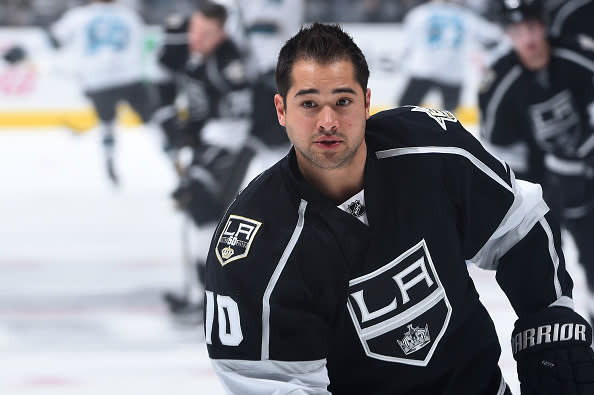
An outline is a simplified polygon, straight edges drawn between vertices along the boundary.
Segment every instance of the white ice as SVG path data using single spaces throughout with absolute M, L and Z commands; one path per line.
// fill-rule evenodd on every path
M 155 137 L 145 128 L 118 130 L 117 166 L 121 174 L 121 187 L 113 188 L 106 179 L 98 134 L 94 131 L 77 136 L 63 129 L 0 130 L 0 393 L 10 395 L 40 394 L 47 395 L 141 394 L 212 395 L 224 393 L 210 367 L 200 328 L 178 326 L 171 320 L 160 298 L 161 291 L 182 289 L 182 219 L 168 195 L 176 185 L 176 178 Z M 514 393 L 519 394 L 514 362 L 509 352 L 508 341 L 515 317 L 509 304 L 495 283 L 493 273 L 470 268 L 483 301 L 494 317 L 503 350 L 500 366 Z M 575 263 L 575 249 L 566 238 L 566 257 L 576 283 L 575 299 L 578 311 L 584 312 L 585 300 L 583 273 Z M 472 339 L 466 339 L 465 347 L 472 347 Z

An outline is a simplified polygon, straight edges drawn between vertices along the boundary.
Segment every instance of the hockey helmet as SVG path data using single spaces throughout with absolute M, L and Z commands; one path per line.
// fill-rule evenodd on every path
M 501 10 L 501 23 L 504 25 L 515 24 L 523 21 L 535 19 L 544 22 L 544 12 L 542 2 L 542 0 L 500 0 Z

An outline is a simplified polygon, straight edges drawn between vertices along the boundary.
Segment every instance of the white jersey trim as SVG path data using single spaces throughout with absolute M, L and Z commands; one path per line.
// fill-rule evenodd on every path
M 325 359 L 310 361 L 254 361 L 219 359 L 212 359 L 211 362 L 215 372 L 228 393 L 246 395 L 274 394 L 309 395 L 331 395 L 328 390 L 329 380 Z
M 390 149 L 376 152 L 376 157 L 379 159 L 414 154 L 452 154 L 459 155 L 467 159 L 480 170 L 490 177 L 496 182 L 509 191 L 513 193 L 512 187 L 495 172 L 492 169 L 469 152 L 459 147 L 449 147 L 429 146 L 427 147 L 411 147 Z
M 550 254 L 554 269 L 554 274 L 553 278 L 556 295 L 558 299 L 562 296 L 562 291 L 558 275 L 558 271 L 560 262 L 559 258 L 554 242 L 553 233 L 548 222 L 547 222 L 545 218 L 540 218 L 539 222 L 542 227 L 547 235 L 548 241 L 548 249 Z
M 206 59 L 206 71 L 209 78 L 212 82 L 222 94 L 226 93 L 231 91 L 231 86 L 226 82 L 218 68 L 218 64 L 217 59 L 213 56 Z
M 498 389 L 497 395 L 504 395 L 507 388 L 507 385 L 503 376 L 503 374 L 502 373 L 501 378 L 500 385 Z
M 304 216 L 308 202 L 304 200 L 301 200 L 298 210 L 298 221 L 293 233 L 273 273 L 264 293 L 263 299 L 262 324 L 262 333 L 261 356 L 261 360 L 269 360 L 270 322 L 270 297 L 287 262 L 300 236 L 304 226 Z
M 380 159 L 411 154 L 435 153 L 452 154 L 460 155 L 466 158 L 479 169 L 503 187 L 514 194 L 514 201 L 501 223 L 487 242 L 470 261 L 483 269 L 497 270 L 499 259 L 527 234 L 537 222 L 541 221 L 544 216 L 550 209 L 542 198 L 542 189 L 539 185 L 515 179 L 512 171 L 511 176 L 511 187 L 489 167 L 469 152 L 461 148 L 455 147 L 410 147 L 385 150 L 376 152 L 376 156 Z M 560 290 L 558 278 L 554 277 L 556 290 Z M 555 260 L 552 252 L 553 263 L 558 266 L 558 256 Z M 550 252 L 552 247 L 554 251 L 554 244 L 550 244 L 549 248 Z M 548 242 L 553 243 L 551 234 Z
M 590 204 L 575 207 L 567 208 L 562 209 L 563 218 L 568 219 L 578 219 L 583 217 L 589 213 L 591 209 Z
M 238 153 L 248 140 L 251 123 L 250 119 L 240 119 L 210 118 L 205 124 L 200 132 L 201 142 L 223 149 L 227 149 L 233 153 Z
M 523 142 L 519 142 L 506 146 L 502 146 L 493 144 L 488 141 L 484 141 L 483 144 L 484 148 L 495 157 L 501 161 L 503 161 L 509 165 L 513 169 L 517 172 L 526 172 L 529 168 L 528 162 L 529 148 L 527 144 Z
M 165 36 L 165 44 L 170 45 L 185 45 L 189 42 L 187 33 L 167 33 Z
M 574 303 L 572 299 L 570 297 L 566 296 L 562 296 L 549 305 L 549 307 L 563 307 L 568 308 L 572 310 L 574 310 Z
M 573 62 L 583 67 L 588 69 L 589 71 L 594 72 L 594 64 L 591 60 L 584 56 L 576 52 L 566 49 L 558 48 L 560 49 L 555 49 L 553 53 L 557 56 Z
M 469 261 L 484 269 L 493 270 L 498 269 L 499 259 L 504 255 L 528 233 L 544 216 L 549 210 L 549 208 L 542 198 L 542 190 L 540 185 L 514 179 L 514 202 L 499 226 L 475 256 L 469 259 Z M 552 243 L 552 233 L 549 242 Z
M 572 2 L 570 1 L 563 5 L 560 9 L 551 25 L 550 33 L 554 36 L 559 36 L 561 33 L 561 29 L 565 22 L 568 17 L 577 9 L 589 3 L 592 0 L 578 0 Z
M 588 170 L 588 166 L 581 160 L 573 160 L 560 158 L 550 154 L 546 154 L 544 159 L 544 163 L 549 170 L 557 174 L 568 176 L 580 176 L 586 174 Z
M 488 140 L 490 140 L 493 130 L 496 117 L 496 112 L 505 94 L 513 83 L 517 80 L 522 73 L 522 68 L 518 65 L 512 68 L 505 76 L 495 90 L 487 107 L 485 116 L 486 120 L 483 129 L 483 136 Z
M 594 147 L 594 135 L 592 135 L 577 149 L 577 153 L 579 157 L 585 157 L 591 152 Z

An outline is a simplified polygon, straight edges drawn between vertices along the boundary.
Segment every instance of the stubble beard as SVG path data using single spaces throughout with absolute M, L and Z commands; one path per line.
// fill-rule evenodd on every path
M 306 152 L 305 150 L 295 147 L 305 159 L 319 169 L 332 170 L 347 167 L 352 163 L 362 143 L 362 141 L 354 147 L 346 146 L 344 151 L 338 152 L 314 152 L 311 148 Z M 336 136 L 341 137 L 338 133 Z M 344 139 L 342 139 L 344 145 Z

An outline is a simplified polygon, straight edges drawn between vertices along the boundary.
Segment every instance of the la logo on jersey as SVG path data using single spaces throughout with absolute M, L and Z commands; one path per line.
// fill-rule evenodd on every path
M 218 240 L 215 250 L 216 255 L 219 261 L 223 266 L 230 262 L 247 257 L 252 243 L 262 223 L 245 217 L 234 215 L 230 215 Z
M 437 274 L 425 241 L 420 242 L 384 266 L 370 273 L 349 281 L 349 296 L 347 307 L 365 352 L 368 357 L 390 362 L 419 366 L 427 366 L 449 323 L 452 309 L 444 288 Z
M 442 127 L 444 131 L 447 130 L 446 124 L 445 123 L 446 121 L 451 122 L 457 122 L 456 118 L 451 112 L 444 110 L 431 109 L 422 107 L 412 106 L 411 111 L 418 112 L 422 112 L 426 113 L 429 117 L 433 119 Z

